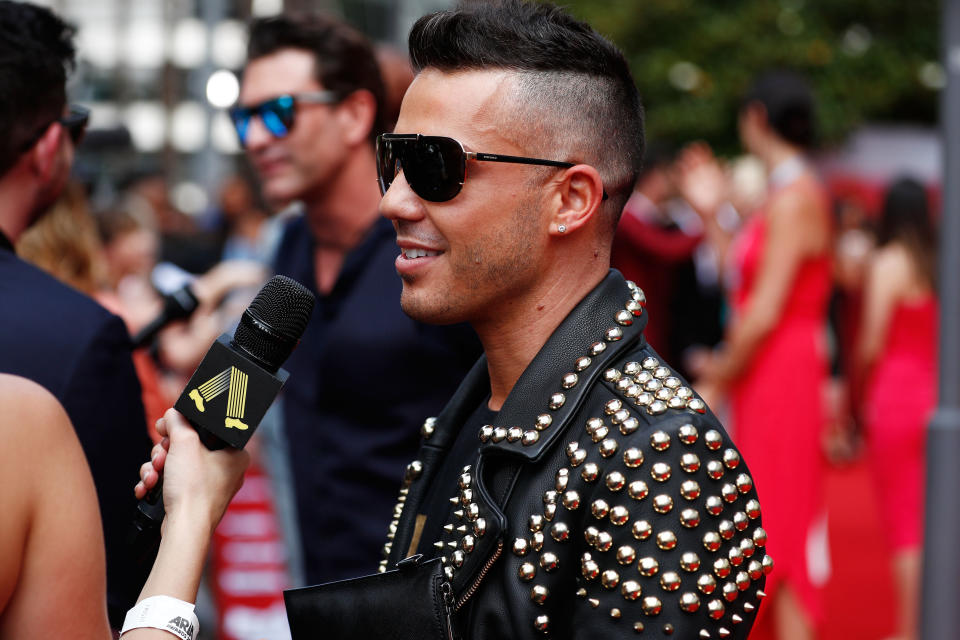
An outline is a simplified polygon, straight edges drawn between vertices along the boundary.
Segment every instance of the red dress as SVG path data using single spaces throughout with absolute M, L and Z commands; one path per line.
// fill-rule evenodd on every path
M 866 395 L 866 411 L 869 463 L 880 498 L 881 518 L 889 543 L 894 550 L 918 549 L 922 541 L 923 498 L 926 427 L 936 402 L 936 384 L 937 302 L 932 294 L 915 301 L 898 304 L 894 309 L 884 347 L 872 371 Z
M 823 615 L 817 589 L 830 573 L 821 496 L 822 468 L 819 438 L 826 420 L 825 389 L 828 373 L 826 334 L 827 305 L 831 286 L 831 267 L 829 254 L 805 260 L 798 269 L 776 326 L 760 343 L 747 368 L 731 390 L 732 421 L 738 445 L 750 464 L 763 510 L 764 527 L 769 535 L 768 549 L 776 564 L 766 584 L 766 591 L 772 594 L 780 584 L 787 583 L 815 625 Z M 733 256 L 739 279 L 732 292 L 734 314 L 743 312 L 758 278 L 765 242 L 767 219 L 762 211 L 750 218 L 737 240 Z

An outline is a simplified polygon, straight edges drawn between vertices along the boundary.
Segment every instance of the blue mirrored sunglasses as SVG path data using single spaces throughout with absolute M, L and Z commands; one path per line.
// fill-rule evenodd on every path
M 278 139 L 288 135 L 294 124 L 295 107 L 297 103 L 326 104 L 333 104 L 339 101 L 338 95 L 331 91 L 317 91 L 294 94 L 284 94 L 251 106 L 236 105 L 228 110 L 238 136 L 241 145 L 246 145 L 250 124 L 253 117 L 258 116 L 269 133 Z

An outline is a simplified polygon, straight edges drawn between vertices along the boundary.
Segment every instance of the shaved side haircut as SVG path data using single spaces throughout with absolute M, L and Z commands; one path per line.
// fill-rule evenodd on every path
M 643 107 L 623 52 L 589 26 L 552 5 L 520 0 L 504 0 L 491 3 L 467 2 L 456 11 L 443 11 L 420 18 L 413 27 L 409 39 L 410 56 L 416 73 L 430 67 L 445 72 L 496 70 L 515 72 L 515 100 L 501 106 L 496 116 L 506 129 L 514 131 L 523 146 L 543 157 L 571 159 L 597 167 L 610 198 L 602 207 L 611 237 L 641 168 L 644 149 Z

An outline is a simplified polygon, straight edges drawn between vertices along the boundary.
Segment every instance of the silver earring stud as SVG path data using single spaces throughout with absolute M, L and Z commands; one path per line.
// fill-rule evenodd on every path
M 566 230 L 566 226 L 563 224 L 559 224 L 558 227 L 558 232 L 562 234 L 563 232 L 564 234 Z

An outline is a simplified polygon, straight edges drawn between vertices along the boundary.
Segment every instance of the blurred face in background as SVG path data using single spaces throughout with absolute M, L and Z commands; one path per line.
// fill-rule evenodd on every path
M 259 117 L 253 117 L 249 125 L 246 141 L 246 151 L 261 179 L 264 195 L 275 204 L 284 205 L 294 200 L 305 199 L 322 193 L 336 178 L 347 150 L 338 121 L 340 105 L 296 102 L 293 126 L 284 137 L 277 137 L 269 132 Z M 285 94 L 294 95 L 325 90 L 316 78 L 314 56 L 307 50 L 283 49 L 250 61 L 244 71 L 239 105 L 251 107 Z
M 104 249 L 109 271 L 115 283 L 125 277 L 133 275 L 141 278 L 148 279 L 156 263 L 159 250 L 159 240 L 155 232 L 146 228 L 135 228 L 120 233 L 105 245 Z

